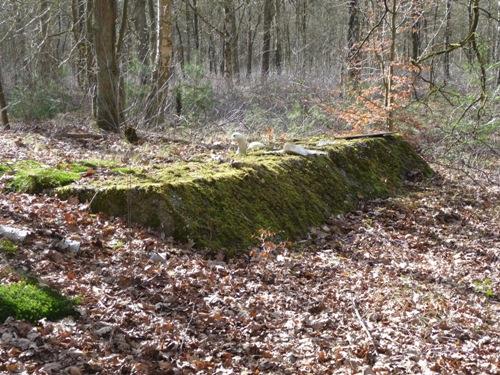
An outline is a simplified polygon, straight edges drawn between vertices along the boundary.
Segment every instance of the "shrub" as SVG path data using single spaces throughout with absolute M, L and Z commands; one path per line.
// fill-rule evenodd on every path
M 77 107 L 72 98 L 68 93 L 67 88 L 60 84 L 55 83 L 41 84 L 40 83 L 33 86 L 19 86 L 14 88 L 11 93 L 10 103 L 12 103 L 10 111 L 13 117 L 25 120 L 44 119 L 52 118 L 59 113 L 67 112 L 76 109 Z
M 205 79 L 205 74 L 203 68 L 199 65 L 193 64 L 189 64 L 184 67 L 185 78 L 176 88 L 180 94 L 184 114 L 191 117 L 199 117 L 201 113 L 205 114 L 213 108 L 214 102 L 214 93 L 211 83 Z

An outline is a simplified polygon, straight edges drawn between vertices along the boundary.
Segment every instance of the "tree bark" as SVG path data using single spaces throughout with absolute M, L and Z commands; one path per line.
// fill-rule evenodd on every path
M 53 76 L 53 68 L 51 58 L 51 45 L 49 35 L 49 22 L 50 18 L 49 15 L 50 9 L 48 0 L 40 0 L 40 27 L 41 33 L 40 54 L 38 68 L 38 72 L 39 76 L 43 79 L 47 79 Z
M 359 57 L 358 59 L 359 52 L 356 50 L 357 44 L 359 41 L 360 25 L 359 16 L 359 4 L 358 0 L 350 0 L 348 6 L 349 13 L 348 32 L 347 42 L 348 52 L 347 74 L 349 82 L 353 87 L 357 87 L 359 80 Z
M 145 121 L 157 124 L 161 122 L 162 117 L 168 95 L 168 85 L 172 71 L 171 67 L 173 52 L 172 34 L 173 30 L 172 10 L 173 0 L 158 0 L 157 5 L 157 10 L 158 14 L 157 21 L 157 41 L 155 71 L 152 91 L 148 99 L 148 108 L 146 112 L 147 117 Z
M 223 32 L 224 36 L 223 46 L 224 66 L 224 74 L 228 82 L 231 83 L 234 77 L 239 77 L 238 44 L 238 38 L 236 24 L 236 11 L 234 5 L 234 0 L 224 0 L 224 28 Z
M 97 64 L 98 69 L 97 74 L 97 99 L 96 118 L 97 126 L 102 130 L 118 132 L 120 125 L 123 121 L 120 105 L 119 85 L 120 79 L 119 68 L 116 53 L 116 29 L 117 7 L 115 0 L 95 0 L 94 19 L 95 19 L 94 32 L 95 45 Z
M 499 0 L 497 4 L 497 22 L 496 41 L 496 62 L 500 61 L 500 0 Z M 497 86 L 500 86 L 500 65 L 497 70 Z
M 265 0 L 264 4 L 263 27 L 263 35 L 262 56 L 262 60 L 261 75 L 263 79 L 266 79 L 269 73 L 270 65 L 270 57 L 271 49 L 270 45 L 271 39 L 271 26 L 273 18 L 273 0 Z
M 394 67 L 393 65 L 395 60 L 396 54 L 397 18 L 397 0 L 392 0 L 391 9 L 389 12 L 390 14 L 390 47 L 387 74 L 385 85 L 384 106 L 387 113 L 387 124 L 389 131 L 394 131 L 393 112 L 392 106 L 393 104 L 393 95 L 394 73 Z
M 224 75 L 228 83 L 232 83 L 233 78 L 238 75 L 239 71 L 238 56 L 237 45 L 238 37 L 237 39 L 236 20 L 234 2 L 233 0 L 224 0 L 223 6 L 224 10 L 223 51 L 223 55 Z
M 199 24 L 198 13 L 197 0 L 193 0 L 193 5 L 194 13 L 193 17 L 194 27 L 194 35 L 195 49 L 198 51 L 200 47 L 200 37 Z
M 75 43 L 75 47 L 77 51 L 76 72 L 77 77 L 77 81 L 80 88 L 85 88 L 85 65 L 86 61 L 85 52 L 85 5 L 85 0 L 72 0 L 71 4 L 73 29 L 73 35 Z
M 281 0 L 276 0 L 275 7 L 275 28 L 276 44 L 274 60 L 274 64 L 278 75 L 282 74 L 282 60 L 283 56 L 282 47 L 282 40 L 281 23 L 280 25 L 281 19 Z
M 136 0 L 134 10 L 133 23 L 138 36 L 138 47 L 137 54 L 139 61 L 141 65 L 140 72 L 140 80 L 142 84 L 146 83 L 148 79 L 147 72 L 150 64 L 149 53 L 150 40 L 149 39 L 149 32 L 147 24 L 146 11 L 146 0 Z
M 2 80 L 1 63 L 0 65 L 0 113 L 3 125 L 5 130 L 6 130 L 10 129 L 9 118 L 8 119 L 7 107 L 7 103 L 4 92 L 3 87 Z
M 446 5 L 446 18 L 445 33 L 445 37 L 444 44 L 445 42 L 445 47 L 448 51 L 450 45 L 451 27 L 450 23 L 451 19 L 451 6 L 452 0 L 447 0 Z M 447 81 L 450 79 L 450 52 L 445 52 L 443 62 L 444 76 L 444 80 Z

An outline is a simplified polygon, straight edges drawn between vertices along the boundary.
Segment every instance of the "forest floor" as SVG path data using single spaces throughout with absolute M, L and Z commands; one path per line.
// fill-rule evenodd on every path
M 33 234 L 14 256 L 0 258 L 0 281 L 4 283 L 19 280 L 16 269 L 27 271 L 68 296 L 80 296 L 79 317 L 35 324 L 9 319 L 0 326 L 0 373 L 81 374 L 166 374 L 170 373 L 269 374 L 392 374 L 396 373 L 455 374 L 499 373 L 500 322 L 500 191 L 477 175 L 475 182 L 434 165 L 440 176 L 412 186 L 407 195 L 363 203 L 357 211 L 333 217 L 320 228 L 313 228 L 307 238 L 293 243 L 276 244 L 263 240 L 260 247 L 238 258 L 208 257 L 188 247 L 163 240 L 143 228 L 127 224 L 124 220 L 89 213 L 85 205 L 48 196 L 11 193 L 0 195 L 0 223 L 29 229 Z M 104 151 L 124 156 L 129 147 L 117 140 L 85 140 L 33 130 L 29 132 L 5 132 L 0 140 L 0 161 L 31 158 L 51 164 L 98 157 Z M 165 144 L 145 144 L 137 156 L 157 163 L 158 157 L 188 159 L 199 149 L 180 144 L 162 154 Z M 83 244 L 78 255 L 60 251 L 53 246 L 56 238 L 75 238 Z

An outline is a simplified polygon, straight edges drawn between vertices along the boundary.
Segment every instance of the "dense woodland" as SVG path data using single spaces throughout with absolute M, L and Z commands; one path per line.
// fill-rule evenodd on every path
M 209 128 L 215 124 L 226 123 L 222 130 L 243 125 L 250 131 L 268 129 L 309 133 L 319 129 L 343 130 L 381 128 L 415 131 L 433 122 L 441 128 L 473 128 L 474 137 L 490 135 L 498 104 L 498 88 L 500 81 L 500 7 L 497 1 L 424 1 L 372 1 L 244 0 L 207 1 L 193 0 L 171 1 L 48 1 L 4 1 L 1 5 L 2 20 L 0 27 L 3 122 L 7 124 L 8 114 L 17 119 L 48 118 L 62 112 L 82 110 L 92 114 L 99 128 L 116 132 L 127 128 L 150 129 L 154 127 Z M 446 105 L 455 110 L 443 110 L 449 115 L 432 117 L 432 110 L 442 110 Z M 435 103 L 443 104 L 440 109 L 428 108 Z
M 500 167 L 500 0 L 0 0 L 0 374 L 499 374 L 500 337 Z M 251 151 L 247 140 L 258 141 L 265 149 Z

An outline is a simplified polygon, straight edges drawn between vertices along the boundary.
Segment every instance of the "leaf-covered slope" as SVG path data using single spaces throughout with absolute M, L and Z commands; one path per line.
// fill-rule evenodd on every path
M 384 137 L 335 142 L 325 147 L 329 155 L 310 158 L 287 155 L 274 155 L 258 154 L 245 157 L 234 163 L 218 163 L 194 162 L 178 164 L 141 175 L 128 175 L 93 184 L 76 184 L 59 189 L 58 193 L 64 197 L 75 195 L 92 202 L 91 209 L 117 216 L 126 216 L 132 221 L 158 229 L 166 235 L 182 241 L 193 240 L 197 246 L 215 249 L 225 248 L 231 251 L 245 248 L 255 241 L 255 235 L 262 229 L 274 232 L 279 238 L 289 239 L 304 235 L 310 226 L 319 224 L 333 213 L 346 211 L 354 207 L 359 199 L 382 197 L 396 193 L 400 190 L 407 175 L 417 173 L 428 176 L 431 172 L 428 166 L 405 141 L 398 137 Z

